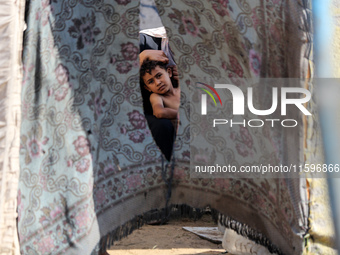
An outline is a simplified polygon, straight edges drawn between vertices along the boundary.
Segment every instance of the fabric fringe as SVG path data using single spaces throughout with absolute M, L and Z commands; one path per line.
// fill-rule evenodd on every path
M 220 214 L 217 210 L 208 208 L 201 209 L 199 208 L 194 208 L 185 204 L 181 204 L 179 205 L 171 205 L 167 208 L 164 208 L 160 210 L 155 209 L 135 217 L 121 226 L 110 232 L 101 238 L 100 243 L 100 250 L 104 251 L 113 246 L 115 241 L 118 241 L 129 235 L 135 230 L 140 228 L 145 224 L 154 224 L 155 222 L 160 225 L 164 224 L 167 220 L 172 219 L 189 218 L 194 220 L 198 220 L 205 214 L 211 214 L 212 218 L 215 221 L 216 225 L 218 221 L 225 227 L 233 230 L 239 234 L 267 248 L 271 253 L 275 253 L 279 255 L 284 255 L 280 249 L 273 244 L 262 234 L 253 229 L 247 225 L 239 222 L 227 216 Z
M 125 237 L 129 235 L 135 230 L 140 228 L 145 224 L 155 224 L 155 223 L 160 225 L 166 223 L 170 219 L 189 218 L 195 220 L 195 221 L 201 218 L 207 211 L 202 209 L 192 207 L 185 204 L 179 205 L 171 205 L 167 208 L 164 208 L 160 210 L 155 209 L 138 216 L 136 216 L 132 219 L 119 227 L 116 228 L 102 237 L 99 243 L 100 250 L 104 251 L 108 249 L 113 246 L 115 241 L 118 241 Z
M 245 224 L 239 222 L 227 216 L 220 214 L 219 215 L 217 211 L 212 214 L 218 214 L 218 220 L 221 225 L 229 229 L 235 230 L 234 231 L 238 234 L 251 240 L 258 244 L 263 246 L 267 248 L 268 249 L 270 253 L 272 253 L 280 255 L 284 255 L 280 249 L 273 244 L 271 242 L 268 238 L 261 233 L 253 229 L 249 226 Z
M 298 3 L 303 10 L 304 11 L 304 15 L 302 15 L 303 23 L 303 25 L 299 27 L 299 29 L 306 33 L 306 47 L 305 51 L 304 56 L 306 59 L 311 60 L 312 47 L 313 39 L 313 30 L 312 17 L 311 4 L 311 0 L 301 0 L 303 1 L 299 2 Z

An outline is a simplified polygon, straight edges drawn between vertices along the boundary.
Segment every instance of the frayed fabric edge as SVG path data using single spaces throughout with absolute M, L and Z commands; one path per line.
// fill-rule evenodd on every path
M 96 248 L 92 251 L 91 255 L 100 254 L 100 251 L 104 251 L 113 246 L 115 241 L 118 241 L 129 235 L 135 230 L 140 228 L 145 224 L 157 224 L 162 225 L 171 219 L 188 218 L 195 220 L 199 220 L 205 213 L 211 213 L 212 219 L 217 223 L 218 222 L 225 227 L 233 230 L 239 234 L 267 248 L 272 254 L 284 255 L 280 249 L 273 244 L 269 239 L 259 232 L 253 229 L 247 225 L 239 222 L 227 216 L 222 215 L 216 210 L 208 207 L 203 209 L 199 208 L 194 208 L 185 204 L 178 205 L 171 205 L 168 207 L 160 210 L 156 209 L 147 212 L 141 215 L 136 216 L 127 222 L 104 235 L 100 240 Z
M 234 230 L 237 234 L 247 238 L 252 241 L 253 241 L 257 244 L 261 245 L 265 247 L 269 250 L 269 252 L 273 254 L 284 255 L 284 253 L 276 246 L 265 236 L 261 233 L 253 229 L 249 226 L 246 224 L 241 223 L 230 217 L 220 214 L 218 214 L 218 222 L 223 226 L 229 229 L 230 229 Z

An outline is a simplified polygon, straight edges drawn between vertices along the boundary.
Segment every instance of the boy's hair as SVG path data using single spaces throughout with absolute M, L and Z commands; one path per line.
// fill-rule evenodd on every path
M 140 68 L 140 78 L 142 82 L 143 80 L 143 78 L 146 73 L 147 73 L 151 74 L 151 71 L 155 69 L 158 66 L 163 69 L 166 70 L 167 70 L 167 64 L 163 62 L 146 59 L 145 59 L 142 64 Z

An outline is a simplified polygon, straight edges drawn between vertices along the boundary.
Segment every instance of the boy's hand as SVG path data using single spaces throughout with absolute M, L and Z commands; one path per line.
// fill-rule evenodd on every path
M 162 50 L 145 50 L 139 54 L 140 62 L 140 67 L 145 59 L 146 59 L 168 63 L 169 61 L 169 60 L 166 55 Z

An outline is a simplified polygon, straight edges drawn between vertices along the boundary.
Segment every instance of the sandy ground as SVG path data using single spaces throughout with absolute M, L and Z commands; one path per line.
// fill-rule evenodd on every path
M 214 227 L 216 226 L 209 215 L 206 215 L 196 222 L 190 219 L 172 220 L 164 225 L 146 225 L 139 229 L 134 231 L 131 235 L 115 243 L 116 244 L 107 251 L 111 255 L 189 255 L 195 254 L 204 255 L 215 255 L 220 254 L 225 251 L 220 244 L 215 244 L 209 241 L 203 239 L 190 232 L 184 230 L 181 228 L 185 226 L 192 227 Z

